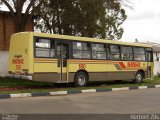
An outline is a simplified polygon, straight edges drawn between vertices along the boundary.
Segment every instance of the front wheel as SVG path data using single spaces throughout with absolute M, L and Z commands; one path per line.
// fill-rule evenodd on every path
M 74 82 L 75 86 L 79 87 L 83 87 L 87 85 L 88 81 L 88 77 L 86 73 L 84 72 L 78 72 L 75 77 L 75 78 Z
M 143 81 L 143 77 L 144 79 L 142 72 L 137 72 L 135 78 L 136 79 L 132 82 L 137 83 L 142 83 Z

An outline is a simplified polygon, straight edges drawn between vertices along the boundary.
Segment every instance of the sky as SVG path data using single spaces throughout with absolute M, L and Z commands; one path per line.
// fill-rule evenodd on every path
M 124 28 L 124 33 L 121 40 L 124 41 L 130 42 L 134 42 L 136 38 L 140 42 L 150 42 L 159 43 L 160 45 L 160 0 L 128 0 L 131 2 L 130 5 L 131 6 L 133 6 L 133 9 L 132 9 L 128 7 L 124 7 L 124 8 L 126 11 L 127 16 L 128 16 L 127 20 L 123 23 L 122 27 Z

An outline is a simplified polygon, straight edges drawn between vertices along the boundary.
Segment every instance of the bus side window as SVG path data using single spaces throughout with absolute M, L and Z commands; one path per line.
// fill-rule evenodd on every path
M 103 44 L 92 44 L 92 59 L 106 59 L 106 48 L 104 47 L 107 47 Z
M 36 38 L 35 43 L 35 57 L 44 58 L 51 58 L 55 57 L 55 51 L 54 44 L 54 40 L 53 40 L 46 38 Z
M 51 40 L 51 49 L 50 50 L 51 54 L 50 52 L 51 56 L 49 57 L 54 58 L 55 56 L 55 44 L 54 40 Z
M 91 44 L 89 43 L 82 43 L 83 53 L 83 59 L 90 59 L 91 57 Z
M 116 45 L 110 45 L 109 48 L 109 59 L 114 60 L 120 60 L 120 46 Z
M 122 60 L 133 60 L 133 48 L 128 46 L 122 46 L 121 49 L 121 56 Z
M 74 42 L 73 43 L 73 58 L 89 59 L 91 58 L 91 47 L 90 43 L 75 42 Z
M 150 48 L 145 48 L 146 60 L 148 62 L 153 62 L 153 50 Z M 155 56 L 156 54 L 155 59 L 157 61 L 159 61 L 159 58 L 156 52 Z
M 60 46 L 57 46 L 57 57 L 59 60 L 60 56 Z
M 143 48 L 138 47 L 134 47 L 134 60 L 141 61 L 145 61 L 145 49 Z

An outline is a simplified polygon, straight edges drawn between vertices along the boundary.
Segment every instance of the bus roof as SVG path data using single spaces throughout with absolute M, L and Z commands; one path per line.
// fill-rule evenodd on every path
M 31 32 L 22 32 L 18 33 L 12 35 L 21 34 L 32 34 L 34 36 L 40 37 L 55 38 L 69 40 L 73 40 L 77 41 L 75 40 L 80 41 L 91 42 L 104 43 L 113 44 L 128 45 L 135 46 L 148 47 L 152 47 L 152 45 L 145 44 L 139 43 L 124 42 L 120 41 L 116 41 L 104 39 L 91 38 L 85 37 L 72 36 L 66 35 L 51 34 L 45 33 Z

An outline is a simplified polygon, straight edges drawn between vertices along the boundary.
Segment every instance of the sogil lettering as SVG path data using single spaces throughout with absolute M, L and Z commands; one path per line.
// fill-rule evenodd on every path
M 24 59 L 23 59 L 16 58 L 12 60 L 12 64 L 24 64 Z
M 138 68 L 141 67 L 140 64 L 140 62 L 128 62 L 128 65 L 126 66 L 133 68 L 134 67 Z

